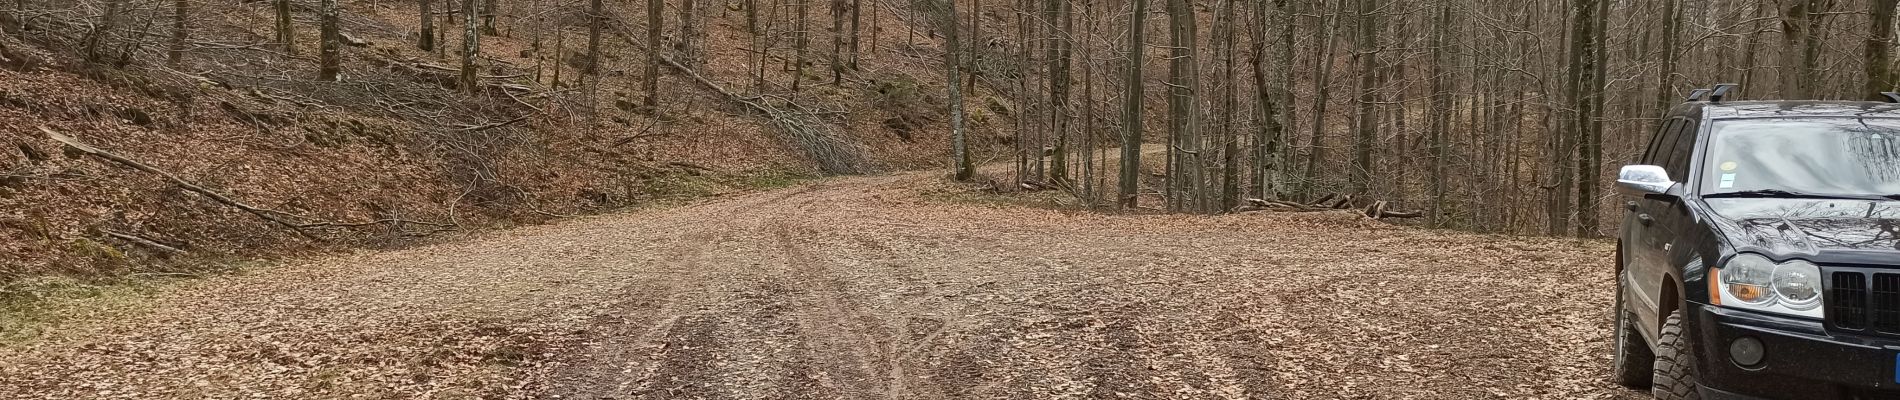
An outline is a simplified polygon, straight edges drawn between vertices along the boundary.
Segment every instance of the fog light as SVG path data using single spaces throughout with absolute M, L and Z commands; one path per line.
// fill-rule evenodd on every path
M 1752 337 L 1742 337 L 1732 341 L 1729 347 L 1730 355 L 1731 359 L 1739 365 L 1745 367 L 1750 367 L 1755 366 L 1762 362 L 1765 355 L 1764 345 L 1757 339 Z

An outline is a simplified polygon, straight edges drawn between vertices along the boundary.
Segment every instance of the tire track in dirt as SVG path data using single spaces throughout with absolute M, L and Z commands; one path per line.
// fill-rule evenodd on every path
M 844 178 L 673 208 L 597 217 L 473 238 L 469 242 L 334 260 L 167 295 L 150 317 L 104 323 L 76 339 L 39 344 L 26 351 L 0 348 L 0 381 L 19 398 L 370 398 L 781 399 L 1145 398 L 1149 399 L 1528 398 L 1613 398 L 1632 394 L 1604 382 L 1608 271 L 1601 244 L 1432 232 L 1322 215 L 1116 216 L 949 202 L 918 194 L 956 189 L 920 173 Z M 156 372 L 142 370 L 135 359 L 189 359 Z

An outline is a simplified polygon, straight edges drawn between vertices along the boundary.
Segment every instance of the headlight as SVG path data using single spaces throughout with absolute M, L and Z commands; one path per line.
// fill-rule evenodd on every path
M 1819 267 L 1807 261 L 1796 260 L 1778 264 L 1759 254 L 1745 253 L 1732 258 L 1716 272 L 1718 304 L 1732 307 L 1814 318 L 1823 318 L 1821 273 Z
M 1822 284 L 1818 266 L 1808 262 L 1798 260 L 1778 265 L 1775 270 L 1772 285 L 1775 294 L 1780 303 L 1793 309 L 1803 311 L 1813 309 L 1820 305 Z

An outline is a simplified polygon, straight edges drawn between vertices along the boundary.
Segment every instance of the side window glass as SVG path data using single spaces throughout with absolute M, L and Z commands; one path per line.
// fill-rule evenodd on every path
M 1663 166 L 1673 179 L 1680 181 L 1688 180 L 1688 169 L 1694 156 L 1694 147 L 1698 135 L 1695 124 L 1683 121 L 1677 127 L 1675 135 L 1676 142 L 1668 156 L 1668 164 Z
M 1675 137 L 1681 120 L 1669 119 L 1664 125 L 1661 131 L 1657 132 L 1652 141 L 1651 150 L 1644 156 L 1643 164 L 1663 166 L 1671 159 L 1671 153 L 1676 141 Z

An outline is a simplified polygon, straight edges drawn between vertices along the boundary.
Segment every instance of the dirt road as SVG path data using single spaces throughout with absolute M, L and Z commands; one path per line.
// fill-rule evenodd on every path
M 568 399 L 959 398 L 1427 398 L 1636 398 L 1606 382 L 1610 249 L 1602 243 L 1492 237 L 1400 228 L 1347 218 L 1305 215 L 1109 216 L 942 201 L 918 193 L 949 189 L 925 174 L 838 179 L 676 208 L 611 215 L 489 234 L 448 244 L 301 263 L 177 285 L 130 309 L 79 317 L 41 340 L 0 349 L 0 398 L 564 398 Z

